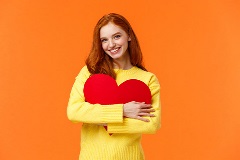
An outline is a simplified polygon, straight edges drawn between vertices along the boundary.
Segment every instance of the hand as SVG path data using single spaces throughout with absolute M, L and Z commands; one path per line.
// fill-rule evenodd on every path
M 131 102 L 125 103 L 123 107 L 123 116 L 130 118 L 132 118 L 140 120 L 147 122 L 148 122 L 150 121 L 146 118 L 141 117 L 144 116 L 155 117 L 155 115 L 154 114 L 150 114 L 150 112 L 154 112 L 156 110 L 152 109 L 152 108 L 151 104 L 145 104 L 145 102 L 137 102 L 133 101 Z

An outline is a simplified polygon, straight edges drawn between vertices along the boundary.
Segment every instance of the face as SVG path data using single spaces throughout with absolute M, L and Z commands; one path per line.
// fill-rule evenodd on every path
M 130 41 L 131 40 L 127 33 L 122 29 L 118 26 L 110 22 L 111 23 L 109 23 L 101 28 L 100 31 L 100 37 L 102 45 L 102 47 L 106 54 L 107 54 L 111 57 L 116 60 L 126 60 L 126 58 L 129 58 L 128 47 L 128 41 Z

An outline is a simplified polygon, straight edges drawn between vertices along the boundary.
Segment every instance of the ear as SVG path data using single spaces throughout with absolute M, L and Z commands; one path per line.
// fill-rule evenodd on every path
M 131 41 L 131 39 L 129 35 L 128 41 Z

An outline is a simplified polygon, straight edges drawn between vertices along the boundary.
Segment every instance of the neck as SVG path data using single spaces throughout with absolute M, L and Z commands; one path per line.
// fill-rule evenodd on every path
M 113 66 L 114 64 L 114 69 L 120 69 L 127 70 L 133 67 L 133 66 L 130 61 L 130 58 L 128 54 L 126 54 L 126 57 L 119 59 L 114 59 Z

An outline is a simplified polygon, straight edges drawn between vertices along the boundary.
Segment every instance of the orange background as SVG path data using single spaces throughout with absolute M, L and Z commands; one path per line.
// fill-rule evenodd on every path
M 80 124 L 73 124 L 67 119 L 66 110 L 69 94 L 75 78 L 83 65 L 91 46 L 93 28 L 97 22 L 105 13 L 114 12 L 124 15 L 131 23 L 140 41 L 144 56 L 144 61 L 147 69 L 157 75 L 161 84 L 162 114 L 162 127 L 156 135 L 143 135 L 143 145 L 147 160 L 236 160 L 240 159 L 240 54 L 240 4 L 238 0 L 202 0 L 197 1 L 187 0 L 183 1 L 173 0 L 160 1 L 156 0 L 146 1 L 129 1 L 125 0 L 119 1 L 106 0 L 68 1 L 64 0 L 54 1 L 41 0 L 37 1 L 27 0 L 0 0 L 0 160 L 77 160 L 80 148 Z

